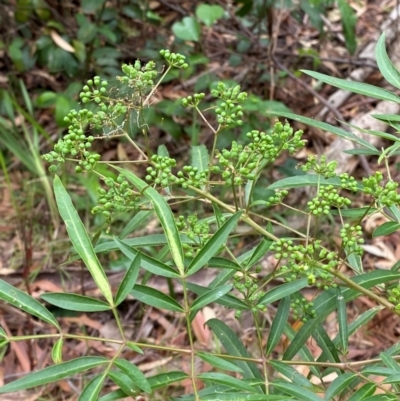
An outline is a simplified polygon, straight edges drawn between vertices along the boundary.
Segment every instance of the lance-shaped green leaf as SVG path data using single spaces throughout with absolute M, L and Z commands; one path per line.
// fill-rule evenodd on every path
M 306 117 L 292 113 L 284 112 L 277 113 L 277 115 L 297 121 L 305 124 L 334 134 L 345 139 L 358 144 L 363 147 L 379 153 L 378 149 L 371 144 L 367 141 L 352 133 L 341 128 L 319 121 Z
M 142 372 L 138 368 L 138 367 L 123 359 L 119 358 L 114 361 L 114 365 L 118 367 L 121 371 L 128 375 L 133 381 L 137 387 L 138 387 L 142 390 L 147 393 L 151 393 L 152 389 L 146 378 Z
M 107 373 L 108 377 L 128 395 L 131 396 L 135 396 L 140 394 L 141 390 L 137 387 L 135 383 L 128 375 L 121 371 L 112 370 Z
M 226 324 L 221 321 L 217 319 L 211 319 L 206 322 L 206 324 L 213 332 L 217 337 L 229 355 L 234 356 L 239 356 L 249 358 L 251 358 L 251 356 L 243 344 L 237 336 Z M 254 378 L 263 380 L 261 373 L 255 363 L 237 360 L 238 361 L 233 361 L 238 367 L 242 369 L 244 378 Z
M 339 330 L 340 344 L 341 342 L 342 352 L 346 355 L 348 351 L 348 336 L 349 338 L 348 329 L 346 304 L 346 302 L 341 292 L 340 287 L 337 287 L 337 314 Z
M 228 285 L 221 286 L 210 290 L 200 296 L 195 300 L 191 306 L 190 319 L 192 321 L 199 309 L 219 299 L 229 292 L 234 286 L 230 284 L 226 284 Z
M 55 176 L 54 181 L 54 191 L 59 212 L 66 226 L 69 237 L 76 251 L 84 262 L 97 286 L 103 294 L 107 301 L 112 305 L 113 301 L 111 288 L 103 269 L 98 259 L 86 230 L 74 206 L 70 197 L 58 176 Z
M 325 330 L 322 325 L 318 325 L 315 329 L 312 335 L 323 352 L 324 358 L 333 363 L 339 363 L 341 362 L 336 348 L 334 344 Z
M 60 329 L 60 326 L 55 318 L 47 309 L 31 296 L 0 279 L 0 299 L 12 305 L 17 308 L 26 312 L 31 315 L 35 316 L 44 321 L 51 324 Z
M 381 236 L 392 234 L 400 229 L 400 223 L 395 221 L 391 221 L 383 223 L 379 226 L 373 231 L 372 236 L 374 238 Z
M 137 284 L 130 292 L 136 299 L 148 305 L 161 309 L 166 309 L 171 311 L 180 312 L 184 312 L 183 308 L 179 303 L 169 296 L 155 289 L 150 287 Z
M 230 361 L 220 357 L 218 357 L 212 354 L 203 352 L 198 352 L 197 355 L 200 358 L 211 365 L 219 369 L 241 373 L 243 372 L 241 368 L 240 368 L 235 364 L 231 362 Z
M 302 347 L 313 332 L 317 326 L 321 324 L 322 317 L 317 315 L 318 317 L 309 320 L 301 327 L 285 352 L 282 358 L 284 360 L 292 360 L 293 358 Z
M 191 157 L 191 165 L 196 168 L 197 168 L 198 173 L 201 173 L 208 169 L 209 169 L 209 156 L 208 151 L 206 146 L 202 144 L 202 145 L 195 146 L 191 146 L 191 151 L 190 149 Z
M 335 396 L 339 394 L 349 386 L 356 376 L 356 374 L 351 372 L 347 372 L 342 374 L 335 379 L 331 384 L 325 394 L 324 400 L 329 401 L 333 400 Z
M 102 374 L 95 377 L 87 384 L 82 392 L 79 397 L 78 401 L 98 401 L 98 397 L 101 390 L 103 386 L 104 381 L 106 377 L 106 373 Z
M 198 378 L 206 382 L 215 383 L 237 389 L 238 390 L 247 391 L 251 393 L 256 393 L 255 388 L 250 385 L 244 381 L 228 375 L 226 374 L 214 372 L 209 373 L 204 373 L 197 375 L 197 379 Z
M 254 250 L 250 258 L 246 264 L 246 268 L 248 269 L 255 265 L 260 259 L 264 257 L 267 252 L 272 244 L 272 241 L 266 238 L 263 238 Z M 272 235 L 272 231 L 270 223 L 268 224 L 267 231 L 269 231 Z
M 160 374 L 150 377 L 147 379 L 152 389 L 155 390 L 159 388 L 166 387 L 173 383 L 186 379 L 189 377 L 186 373 L 178 371 L 171 371 L 173 372 L 164 373 Z
M 90 297 L 69 293 L 47 293 L 41 295 L 41 298 L 47 302 L 60 308 L 68 310 L 72 310 L 84 312 L 95 312 L 109 310 L 111 306 L 107 303 Z
M 376 99 L 392 101 L 396 103 L 400 103 L 400 97 L 391 92 L 381 88 L 368 84 L 360 82 L 346 80 L 333 77 L 327 75 L 312 71 L 308 70 L 300 70 L 310 76 L 318 80 L 338 88 L 346 90 L 355 93 L 371 97 Z
M 272 386 L 285 393 L 293 396 L 298 398 L 295 399 L 305 401 L 321 401 L 323 400 L 314 393 L 307 389 L 294 383 L 292 383 L 285 381 L 276 381 L 272 383 Z
M 139 252 L 134 258 L 124 277 L 119 286 L 117 292 L 115 296 L 115 304 L 118 305 L 125 300 L 125 299 L 134 286 L 138 277 L 140 269 L 140 265 L 141 259 Z
M 52 366 L 47 367 L 41 370 L 31 373 L 24 377 L 7 384 L 0 387 L 0 393 L 5 393 L 18 391 L 54 382 L 85 371 L 100 365 L 108 363 L 108 359 L 101 357 L 97 357 L 87 356 L 78 358 Z
M 54 344 L 52 348 L 52 354 L 51 352 L 53 362 L 56 364 L 58 364 L 62 362 L 62 356 L 63 338 L 59 338 Z
M 122 389 L 118 389 L 118 390 L 111 391 L 111 392 L 99 398 L 98 397 L 98 401 L 115 401 L 123 399 L 128 397 L 129 395 L 125 393 Z
M 355 218 L 359 218 L 370 215 L 376 213 L 378 209 L 374 207 L 367 206 L 365 207 L 355 208 L 343 209 L 335 210 L 331 210 L 330 213 L 334 215 L 340 215 L 344 217 Z
M 357 391 L 347 400 L 350 401 L 361 401 L 365 400 L 365 398 L 374 394 L 377 387 L 378 386 L 374 383 L 368 383 L 357 389 Z
M 179 273 L 171 267 L 158 260 L 151 257 L 147 255 L 128 245 L 127 245 L 126 241 L 122 241 L 117 238 L 114 238 L 115 244 L 116 242 L 118 248 L 124 253 L 124 255 L 133 260 L 140 253 L 141 261 L 141 266 L 146 270 L 156 275 L 172 278 L 180 278 Z
M 290 366 L 282 362 L 272 360 L 268 362 L 275 370 L 294 383 L 304 387 L 309 387 L 307 388 L 313 389 L 313 384 L 303 375 L 297 370 Z
M 234 392 L 230 392 L 222 393 L 220 387 L 216 388 L 214 393 L 209 394 L 205 395 L 202 394 L 201 399 L 203 401 L 293 401 L 297 401 L 293 398 L 288 398 L 288 396 L 275 395 L 255 394 L 242 393 Z M 186 401 L 185 399 L 181 401 Z
M 267 305 L 286 297 L 308 286 L 308 280 L 305 278 L 298 280 L 280 285 L 267 292 L 259 301 L 259 304 Z
M 325 179 L 325 178 L 319 175 L 315 174 L 306 174 L 297 176 L 289 177 L 276 181 L 274 183 L 267 187 L 267 189 L 277 190 L 278 189 L 282 189 L 301 188 L 307 186 L 320 186 L 331 185 L 335 187 L 341 187 L 341 180 L 337 177 Z
M 247 310 L 251 308 L 241 300 L 230 294 L 227 294 L 220 298 L 215 301 L 217 303 L 226 307 L 239 310 Z M 206 294 L 209 290 L 209 288 L 200 286 L 196 284 L 187 282 L 187 288 L 191 291 L 200 296 Z M 215 287 L 210 287 L 213 288 Z
M 290 306 L 290 296 L 285 296 L 281 301 L 272 324 L 270 332 L 268 338 L 266 348 L 266 356 L 269 356 L 280 340 L 287 322 L 289 314 Z
M 400 74 L 389 58 L 386 50 L 385 41 L 385 33 L 382 33 L 377 43 L 375 51 L 376 55 L 376 60 L 380 71 L 383 76 L 389 83 L 398 88 L 400 88 Z
M 112 166 L 134 184 L 138 189 L 148 200 L 152 202 L 155 211 L 166 235 L 169 247 L 172 257 L 179 271 L 183 276 L 184 272 L 184 255 L 182 245 L 173 214 L 166 200 L 153 188 L 130 171 L 114 166 Z
M 229 235 L 236 225 L 243 211 L 239 211 L 228 219 L 215 233 L 212 237 L 206 244 L 199 252 L 189 265 L 187 269 L 187 276 L 192 275 L 206 265 L 211 258 L 218 252 L 220 248 L 227 240 Z
M 120 239 L 124 239 L 124 238 L 135 230 L 141 227 L 146 220 L 153 214 L 153 211 L 140 211 L 136 213 L 136 214 L 124 227 L 124 228 L 119 236 Z

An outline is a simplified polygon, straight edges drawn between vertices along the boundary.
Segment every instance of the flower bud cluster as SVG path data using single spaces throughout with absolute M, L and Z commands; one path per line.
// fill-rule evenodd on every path
M 92 209 L 92 214 L 100 214 L 100 213 L 110 221 L 115 213 L 122 213 L 128 210 L 133 210 L 138 208 L 138 204 L 140 201 L 140 195 L 134 192 L 130 189 L 130 185 L 123 175 L 119 175 L 116 181 L 112 178 L 106 178 L 105 183 L 109 190 L 102 188 L 98 188 L 98 192 L 100 196 L 98 200 L 98 205 Z
M 364 251 L 361 245 L 364 244 L 364 240 L 362 237 L 362 228 L 360 225 L 354 226 L 350 226 L 352 225 L 346 223 L 340 231 L 340 236 L 342 240 L 342 247 L 346 250 L 347 254 L 354 253 L 358 255 L 362 256 Z
M 300 320 L 305 323 L 309 318 L 313 319 L 312 318 L 316 317 L 316 312 L 314 308 L 313 310 L 314 304 L 315 303 L 307 301 L 304 297 L 300 297 L 295 300 L 295 301 L 291 303 L 291 305 L 293 312 L 293 318 L 296 320 Z
M 393 205 L 400 205 L 400 196 L 397 191 L 398 183 L 394 182 L 393 180 L 389 180 L 385 185 L 383 182 L 383 175 L 381 172 L 377 172 L 367 178 L 364 178 L 362 182 L 364 186 L 364 192 L 370 195 L 375 199 L 379 206 L 384 207 L 382 206 L 389 207 Z
M 339 195 L 337 190 L 331 185 L 326 186 L 321 186 L 316 197 L 307 203 L 311 213 L 315 216 L 326 215 L 330 213 L 331 207 L 342 208 L 351 204 L 351 200 Z
M 280 266 L 279 272 L 283 274 L 285 281 L 290 282 L 302 278 L 307 278 L 309 286 L 315 286 L 319 289 L 327 289 L 338 286 L 334 282 L 334 275 L 330 272 L 338 266 L 338 258 L 336 252 L 329 252 L 321 246 L 321 241 L 317 240 L 307 245 L 294 245 L 292 240 L 281 239 L 272 244 L 270 249 L 275 252 L 275 258 L 281 263 L 285 263 Z
M 162 50 L 161 49 L 160 54 L 168 63 L 171 67 L 186 69 L 188 68 L 188 64 L 186 62 L 186 57 L 178 53 L 172 53 L 168 50 Z
M 146 170 L 147 174 L 145 178 L 147 181 L 156 184 L 157 186 L 166 187 L 170 185 L 178 182 L 178 180 L 172 173 L 172 168 L 176 166 L 176 160 L 165 156 L 153 155 L 151 158 L 152 166 L 149 166 Z
M 324 176 L 324 178 L 331 178 L 336 176 L 336 170 L 338 163 L 337 161 L 326 162 L 326 156 L 324 155 L 320 156 L 318 161 L 318 157 L 314 155 L 310 155 L 308 158 L 307 163 L 300 168 L 305 172 L 313 171 L 318 174 Z
M 211 91 L 212 96 L 221 99 L 222 101 L 215 110 L 217 117 L 217 121 L 221 126 L 236 125 L 242 125 L 244 122 L 240 119 L 243 115 L 242 106 L 240 105 L 247 97 L 247 92 L 240 92 L 240 86 L 238 85 L 233 88 L 228 88 L 223 82 L 219 82 L 216 88 Z
M 193 240 L 193 244 L 183 243 L 182 245 L 185 253 L 185 257 L 192 258 L 202 249 L 209 239 L 209 235 L 210 229 L 209 224 L 204 220 L 199 220 L 196 214 L 190 215 L 185 219 L 184 215 L 179 216 L 176 220 L 176 225 L 179 231 L 187 235 L 189 239 Z

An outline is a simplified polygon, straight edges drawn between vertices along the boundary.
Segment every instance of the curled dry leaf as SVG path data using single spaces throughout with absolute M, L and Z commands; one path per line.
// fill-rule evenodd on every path
M 50 30 L 50 35 L 55 44 L 62 49 L 68 52 L 73 53 L 75 52 L 75 49 L 64 39 L 54 30 Z

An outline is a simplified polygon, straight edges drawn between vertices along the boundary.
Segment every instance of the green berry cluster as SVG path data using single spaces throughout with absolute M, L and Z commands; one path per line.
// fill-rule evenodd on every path
M 186 57 L 178 53 L 172 53 L 168 50 L 162 50 L 161 49 L 160 54 L 168 63 L 171 67 L 186 69 L 188 68 L 188 64 L 186 62 Z
M 295 301 L 291 303 L 291 305 L 293 312 L 293 318 L 296 320 L 300 320 L 305 323 L 310 317 L 311 319 L 316 317 L 316 312 L 314 308 L 313 310 L 314 304 L 315 303 L 307 301 L 304 297 L 300 297 L 295 300 Z
M 281 204 L 283 200 L 283 198 L 287 196 L 288 195 L 288 191 L 286 190 L 276 190 L 274 196 L 268 198 L 267 202 L 265 204 L 266 207 L 270 207 Z
M 339 176 L 341 183 L 341 187 L 344 189 L 346 189 L 353 192 L 357 192 L 358 191 L 357 182 L 353 176 L 349 176 L 349 174 L 345 173 L 343 173 L 339 175 Z
M 284 275 L 284 279 L 288 282 L 296 280 L 300 278 L 307 278 L 309 285 L 315 286 L 319 289 L 328 289 L 337 285 L 334 282 L 334 277 L 331 272 L 334 269 L 339 265 L 336 252 L 329 252 L 321 246 L 321 241 L 317 240 L 307 245 L 294 245 L 292 240 L 281 239 L 272 244 L 270 249 L 275 252 L 275 257 L 280 263 L 286 260 L 286 264 L 281 265 L 279 272 Z
M 86 136 L 84 131 L 88 121 L 92 119 L 94 114 L 85 109 L 80 111 L 72 110 L 67 115 L 64 120 L 70 124 L 68 128 L 68 134 L 66 135 L 55 144 L 54 150 L 42 156 L 45 161 L 51 163 L 58 163 L 56 164 L 52 164 L 49 168 L 50 171 L 55 172 L 60 164 L 64 162 L 67 157 L 70 157 L 79 161 L 79 165 L 75 167 L 75 172 L 79 173 L 83 171 L 89 171 L 93 169 L 95 165 L 100 159 L 100 155 L 89 151 L 94 140 L 94 136 Z
M 204 92 L 199 94 L 194 94 L 193 96 L 189 96 L 185 98 L 182 99 L 182 105 L 185 107 L 197 107 L 201 101 L 205 96 Z
M 154 183 L 159 186 L 166 187 L 179 181 L 177 179 L 172 173 L 172 168 L 176 166 L 176 160 L 165 156 L 153 155 L 151 158 L 152 166 L 149 166 L 146 170 L 147 174 L 145 178 L 146 181 Z
M 387 290 L 389 296 L 388 299 L 389 301 L 395 305 L 395 309 L 398 310 L 400 310 L 400 285 L 398 285 L 395 287 Z
M 351 200 L 339 195 L 337 190 L 331 185 L 320 187 L 317 196 L 307 203 L 311 213 L 315 216 L 325 215 L 329 214 L 331 207 L 342 208 L 351 204 Z
M 258 165 L 258 156 L 247 146 L 240 145 L 235 141 L 233 141 L 230 150 L 224 149 L 221 152 L 217 151 L 216 156 L 224 169 L 222 173 L 222 178 L 227 185 L 231 185 L 240 186 L 248 180 L 254 180 L 255 176 L 253 172 Z M 218 168 L 213 168 L 212 171 L 217 172 Z
M 215 110 L 217 117 L 218 123 L 222 126 L 226 126 L 234 124 L 238 125 L 242 125 L 244 121 L 240 120 L 243 115 L 242 106 L 240 105 L 247 97 L 247 92 L 240 92 L 240 86 L 238 85 L 233 88 L 228 88 L 223 82 L 219 82 L 216 88 L 211 91 L 212 96 L 223 100 Z
M 318 161 L 318 157 L 314 155 L 310 155 L 308 158 L 307 163 L 300 168 L 305 172 L 313 171 L 318 174 L 324 176 L 324 178 L 331 178 L 336 176 L 336 169 L 338 164 L 336 161 L 326 162 L 326 156 L 322 155 Z
M 187 186 L 192 186 L 200 189 L 206 184 L 208 179 L 209 173 L 209 169 L 206 169 L 200 172 L 197 167 L 189 166 L 184 166 L 183 171 L 179 171 L 177 174 L 178 180 L 177 178 L 177 182 L 185 189 L 189 187 Z
M 253 313 L 262 312 L 266 311 L 266 305 L 260 304 L 259 301 L 265 294 L 265 292 L 260 290 L 260 286 L 259 279 L 257 276 L 261 270 L 261 266 L 255 266 L 253 273 L 249 270 L 239 274 L 239 273 L 233 277 L 234 281 L 234 286 L 237 291 L 241 293 L 246 303 L 251 304 L 251 309 Z M 240 317 L 241 311 L 236 311 L 236 317 L 239 318 Z
M 181 215 L 176 220 L 176 225 L 179 231 L 187 235 L 187 237 L 193 241 L 193 244 L 183 243 L 182 245 L 185 253 L 185 257 L 192 258 L 202 249 L 209 239 L 209 235 L 210 229 L 209 224 L 204 220 L 199 220 L 196 214 L 190 215 L 185 219 L 185 217 Z
M 397 205 L 400 204 L 400 196 L 397 192 L 398 183 L 390 180 L 385 184 L 383 182 L 383 175 L 381 172 L 377 172 L 368 178 L 364 178 L 362 182 L 364 186 L 364 192 L 372 196 L 376 201 L 379 206 L 384 207 L 382 206 L 389 207 L 395 204 Z
M 134 65 L 128 64 L 122 64 L 122 72 L 126 75 L 116 78 L 125 86 L 131 88 L 134 92 L 133 96 L 137 96 L 137 94 L 143 95 L 150 91 L 154 86 L 154 78 L 159 74 L 155 69 L 155 63 L 151 61 L 147 63 L 142 67 L 141 62 L 137 59 Z M 128 101 L 131 99 L 127 99 Z
M 114 213 L 123 213 L 129 209 L 132 210 L 138 208 L 138 202 L 140 202 L 140 196 L 136 193 L 135 193 L 130 189 L 130 185 L 123 175 L 119 175 L 116 181 L 112 178 L 106 178 L 105 183 L 109 190 L 102 188 L 97 188 L 100 196 L 98 200 L 98 205 L 92 209 L 92 214 L 102 214 L 110 222 Z
M 340 236 L 342 239 L 342 247 L 346 250 L 347 254 L 354 253 L 361 256 L 363 255 L 363 249 L 361 245 L 364 243 L 364 239 L 362 237 L 362 228 L 360 225 L 354 226 L 346 223 L 340 231 Z
M 92 79 L 88 80 L 86 85 L 82 89 L 79 95 L 80 99 L 81 99 L 82 103 L 87 103 L 93 101 L 98 104 L 102 103 L 102 98 L 106 96 L 108 83 L 107 81 L 103 80 L 98 76 L 96 76 Z
M 273 163 L 281 153 L 282 151 L 287 150 L 291 155 L 305 146 L 306 141 L 301 139 L 303 134 L 301 130 L 294 132 L 290 125 L 287 123 L 283 124 L 277 121 L 271 131 L 267 133 L 261 132 L 254 130 L 246 134 L 251 141 L 252 142 L 248 145 L 250 149 L 259 155 L 270 163 Z

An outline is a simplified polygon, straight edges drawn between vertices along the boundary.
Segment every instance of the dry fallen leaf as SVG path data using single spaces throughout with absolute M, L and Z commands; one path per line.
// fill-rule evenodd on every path
M 50 35 L 55 44 L 62 49 L 68 52 L 73 53 L 75 52 L 75 49 L 64 39 L 54 30 L 50 30 Z

